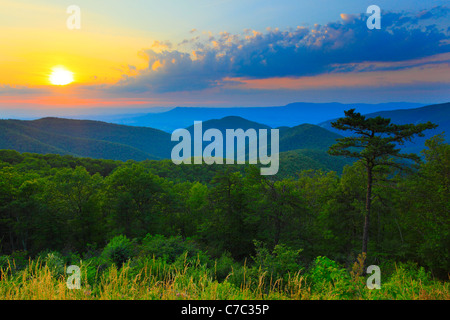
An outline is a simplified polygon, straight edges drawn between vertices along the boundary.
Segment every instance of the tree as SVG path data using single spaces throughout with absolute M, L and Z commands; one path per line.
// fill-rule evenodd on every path
M 122 234 L 129 238 L 138 237 L 142 237 L 149 233 L 157 233 L 159 226 L 161 217 L 165 214 L 168 203 L 166 197 L 166 180 L 149 172 L 149 170 L 138 164 L 132 164 L 129 166 L 124 166 L 117 169 L 110 175 L 106 179 L 106 196 L 107 202 L 106 209 L 111 211 L 110 217 L 114 236 Z
M 251 221 L 259 226 L 260 238 L 269 243 L 274 247 L 290 238 L 297 239 L 299 233 L 304 236 L 300 226 L 304 224 L 302 221 L 306 212 L 306 205 L 302 193 L 295 180 L 291 179 L 285 179 L 277 181 L 272 181 L 268 178 L 260 175 L 259 171 L 252 169 L 251 174 L 246 177 L 246 187 L 245 191 L 251 202 L 250 206 L 253 210 L 248 212 L 252 215 Z M 291 232 L 295 233 L 294 237 Z
M 104 224 L 100 205 L 100 201 L 103 179 L 99 174 L 90 175 L 84 167 L 78 166 L 74 169 L 64 168 L 58 170 L 48 183 L 45 197 L 48 208 L 54 217 L 51 217 L 51 222 L 57 216 L 61 217 L 65 222 L 65 230 L 61 230 L 65 239 L 65 243 L 78 250 L 82 250 L 88 244 L 101 244 L 104 240 Z
M 253 248 L 253 241 L 255 232 L 254 225 L 248 221 L 250 208 L 249 207 L 248 197 L 245 191 L 244 179 L 241 173 L 232 171 L 226 167 L 222 172 L 218 172 L 212 181 L 212 186 L 208 195 L 209 201 L 208 207 L 209 214 L 205 221 L 201 233 L 208 244 L 217 250 L 212 254 L 217 254 L 226 251 L 230 252 L 235 259 L 240 259 L 245 257 Z
M 418 173 L 402 181 L 400 197 L 398 204 L 405 239 L 408 243 L 412 254 L 422 265 L 427 265 L 435 275 L 447 280 L 450 267 L 449 250 L 450 244 L 450 145 L 444 141 L 444 135 L 438 135 L 426 141 L 426 148 L 423 152 L 425 156 L 425 161 L 421 166 Z
M 0 169 L 0 245 L 0 253 L 4 250 L 11 252 L 18 250 L 28 251 L 32 236 L 34 219 L 33 213 L 38 206 L 35 196 L 40 188 L 40 183 L 38 175 L 29 172 L 23 173 L 12 167 L 5 167 Z
M 356 113 L 354 108 L 344 112 L 346 116 L 331 123 L 333 128 L 346 131 L 350 130 L 357 135 L 353 136 L 337 139 L 338 143 L 334 144 L 328 151 L 330 155 L 343 156 L 357 159 L 363 163 L 365 167 L 367 180 L 362 248 L 362 253 L 367 253 L 372 196 L 372 189 L 375 170 L 388 167 L 402 169 L 406 167 L 405 161 L 401 162 L 396 162 L 397 159 L 412 160 L 415 162 L 420 162 L 420 157 L 415 154 L 403 154 L 398 146 L 404 144 L 404 142 L 409 141 L 416 135 L 422 137 L 424 130 L 436 128 L 438 126 L 429 122 L 415 125 L 411 124 L 398 125 L 391 123 L 390 119 L 383 118 L 379 116 L 372 118 L 367 118 L 359 113 Z
M 170 204 L 169 214 L 164 218 L 165 226 L 165 230 L 174 235 L 180 235 L 183 241 L 190 237 L 194 237 L 204 215 L 207 203 L 208 191 L 207 186 L 199 182 L 185 182 L 173 185 L 169 190 Z

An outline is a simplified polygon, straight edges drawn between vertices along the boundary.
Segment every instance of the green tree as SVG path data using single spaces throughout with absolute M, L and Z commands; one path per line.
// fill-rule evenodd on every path
M 180 235 L 183 240 L 186 240 L 186 238 L 195 236 L 199 226 L 202 222 L 207 203 L 208 191 L 207 186 L 199 182 L 185 182 L 176 184 L 170 189 L 170 213 L 165 222 L 170 233 L 173 234 Z
M 311 260 L 318 255 L 325 255 L 336 258 L 345 248 L 345 239 L 342 239 L 350 229 L 348 225 L 343 227 L 344 223 L 348 223 L 348 213 L 339 202 L 340 198 L 339 177 L 335 172 L 327 172 L 320 170 L 306 170 L 298 173 L 297 185 L 301 189 L 304 200 L 306 202 L 307 212 L 303 221 L 303 229 L 305 234 L 303 234 L 301 248 L 305 249 L 303 256 Z
M 420 157 L 415 154 L 403 154 L 398 146 L 407 141 L 411 141 L 414 136 L 424 136 L 423 131 L 429 129 L 438 127 L 430 122 L 415 125 L 411 124 L 398 125 L 390 122 L 392 120 L 380 117 L 367 118 L 359 113 L 355 113 L 355 109 L 351 109 L 345 112 L 345 117 L 339 119 L 332 123 L 332 127 L 341 130 L 353 132 L 357 136 L 353 136 L 337 139 L 338 143 L 330 147 L 329 152 L 332 155 L 349 157 L 357 159 L 363 163 L 366 169 L 367 184 L 365 202 L 365 214 L 362 245 L 362 252 L 367 254 L 367 247 L 369 236 L 369 229 L 371 212 L 372 196 L 372 189 L 376 170 L 385 167 L 393 167 L 401 169 L 405 167 L 405 161 L 401 162 L 395 160 L 412 160 L 416 162 L 420 162 Z
M 450 243 L 450 145 L 444 142 L 443 135 L 438 135 L 426 141 L 426 148 L 423 152 L 425 156 L 425 161 L 421 166 L 418 174 L 412 175 L 401 184 L 400 200 L 398 200 L 401 219 L 404 230 L 404 236 L 411 247 L 413 256 L 418 262 L 431 268 L 436 275 L 447 278 L 450 267 L 449 251 Z
M 69 245 L 80 251 L 84 249 L 87 244 L 101 244 L 104 240 L 104 224 L 100 203 L 103 178 L 98 174 L 91 176 L 84 167 L 79 166 L 74 169 L 63 168 L 58 170 L 56 174 L 49 179 L 45 196 L 46 208 L 51 214 L 49 223 L 53 223 L 60 224 L 53 220 L 59 216 L 64 224 L 63 229 L 58 231 L 65 239 L 65 244 Z
M 275 247 L 280 243 L 288 241 L 288 239 L 296 239 L 305 237 L 306 215 L 306 207 L 301 190 L 293 179 L 285 179 L 278 181 L 274 181 L 259 175 L 260 179 L 259 183 L 249 182 L 246 191 L 249 197 L 252 196 L 254 204 L 252 206 L 254 210 L 249 212 L 257 218 L 254 222 L 258 222 L 260 233 L 264 240 L 268 242 Z
M 120 167 L 113 172 L 106 180 L 106 197 L 107 201 L 106 206 L 109 212 L 110 222 L 114 235 L 123 234 L 129 238 L 142 237 L 149 233 L 159 233 L 160 218 L 167 210 L 168 202 L 166 198 L 166 184 L 165 180 L 151 173 L 141 165 L 137 164 L 131 164 L 133 165 Z
M 227 168 L 224 172 L 219 172 L 212 181 L 213 186 L 210 191 L 209 196 L 209 211 L 207 220 L 202 227 L 202 232 L 209 245 L 211 245 L 218 255 L 228 250 L 236 259 L 244 258 L 253 249 L 254 229 L 254 225 L 248 222 L 249 203 L 247 195 L 244 189 L 244 184 L 242 175 L 238 172 L 233 172 Z
M 35 195 L 39 192 L 40 186 L 39 176 L 32 172 L 21 173 L 14 167 L 7 167 L 0 169 L 0 242 L 5 246 L 9 247 L 9 252 L 20 250 L 28 251 L 33 228 L 33 224 L 35 221 L 34 213 L 38 205 Z

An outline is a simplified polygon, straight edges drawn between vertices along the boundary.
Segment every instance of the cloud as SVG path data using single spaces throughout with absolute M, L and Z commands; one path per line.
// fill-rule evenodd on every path
M 367 14 L 341 14 L 341 21 L 310 27 L 300 27 L 283 30 L 268 28 L 264 33 L 254 30 L 246 30 L 241 34 L 203 32 L 202 36 L 184 40 L 175 50 L 169 42 L 155 42 L 151 49 L 143 50 L 143 56 L 149 64 L 146 69 L 138 71 L 136 76 L 124 76 L 113 90 L 167 92 L 200 90 L 224 85 L 227 78 L 262 79 L 278 77 L 301 77 L 332 73 L 358 72 L 372 70 L 388 70 L 391 62 L 393 69 L 410 68 L 412 64 L 398 62 L 418 60 L 440 54 L 450 52 L 450 43 L 448 35 L 448 19 L 445 25 L 434 23 L 436 19 L 449 15 L 449 8 L 440 6 L 414 14 L 389 12 L 382 12 L 382 30 L 369 30 L 366 25 Z M 163 49 L 159 53 L 153 49 Z
M 162 42 L 155 40 L 157 41 L 154 41 L 151 47 L 157 49 L 165 49 L 163 50 L 171 49 L 173 45 L 172 44 L 170 41 L 162 41 Z
M 436 6 L 431 9 L 427 10 L 423 10 L 419 12 L 416 16 L 417 18 L 422 20 L 429 19 L 437 19 L 445 17 L 450 14 L 450 8 L 449 8 L 445 6 Z
M 355 15 L 342 13 L 340 16 L 343 21 L 348 23 L 352 23 L 356 18 L 357 20 L 357 16 Z
M 51 91 L 50 90 L 44 87 L 33 87 L 17 85 L 16 86 L 4 84 L 4 85 L 0 84 L 0 96 L 17 95 L 32 95 L 39 94 L 48 93 Z

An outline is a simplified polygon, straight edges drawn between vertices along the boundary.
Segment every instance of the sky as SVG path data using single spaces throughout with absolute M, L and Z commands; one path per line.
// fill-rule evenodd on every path
M 359 103 L 406 102 L 437 103 L 449 101 L 450 83 L 450 8 L 447 1 L 321 0 L 309 1 L 295 0 L 131 0 L 88 1 L 84 0 L 0 0 L 0 115 L 44 113 L 52 114 L 85 113 L 94 108 L 110 113 L 116 110 L 135 110 L 140 108 L 185 106 L 232 107 L 282 106 L 294 102 L 324 102 Z M 367 8 L 375 3 L 381 10 L 381 29 L 369 29 Z M 66 12 L 72 4 L 80 8 L 79 29 L 68 28 L 68 20 L 72 21 L 74 11 Z M 74 78 L 67 84 L 55 83 L 55 68 L 63 69 Z

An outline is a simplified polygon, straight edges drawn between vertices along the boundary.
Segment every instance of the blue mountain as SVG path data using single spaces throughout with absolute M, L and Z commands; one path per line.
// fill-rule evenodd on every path
M 369 113 L 384 110 L 392 110 L 414 108 L 424 106 L 424 104 L 410 103 L 401 103 L 391 103 L 369 104 L 359 103 L 353 104 L 331 103 L 294 103 L 279 107 L 258 107 L 216 108 L 194 107 L 178 107 L 165 112 L 130 116 L 116 117 L 107 121 L 125 125 L 150 127 L 170 132 L 180 128 L 185 128 L 191 125 L 196 121 L 205 121 L 213 119 L 220 119 L 230 116 L 235 116 L 247 119 L 247 120 L 264 124 L 273 128 L 285 126 L 290 127 L 305 123 L 314 124 L 318 124 L 328 120 L 343 116 L 343 111 L 354 107 L 364 113 Z
M 414 124 L 425 123 L 429 121 L 439 126 L 435 129 L 424 131 L 425 137 L 415 137 L 412 142 L 408 142 L 401 146 L 403 152 L 412 153 L 418 153 L 425 148 L 425 141 L 435 135 L 444 133 L 445 142 L 450 143 L 450 103 L 443 103 L 423 107 L 403 110 L 399 110 L 383 111 L 365 114 L 366 117 L 370 118 L 379 116 L 390 119 L 392 123 L 399 124 Z M 344 136 L 351 136 L 351 132 L 334 129 L 331 124 L 335 119 L 332 119 L 319 124 L 319 126 L 329 131 L 337 133 Z M 356 107 L 356 112 L 364 113 Z M 343 112 L 340 116 L 344 116 Z

